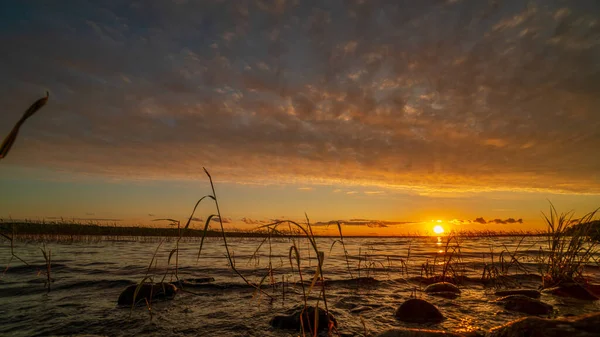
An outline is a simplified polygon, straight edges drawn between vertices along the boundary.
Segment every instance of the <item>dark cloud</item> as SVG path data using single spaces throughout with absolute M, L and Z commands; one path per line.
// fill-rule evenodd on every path
M 600 85 L 600 24 L 594 14 L 600 11 L 598 2 L 503 1 L 493 6 L 487 1 L 426 1 L 412 2 L 253 2 L 219 1 L 179 2 L 157 1 L 48 4 L 31 1 L 7 2 L 0 4 L 0 43 L 5 51 L 0 54 L 0 100 L 5 121 L 17 121 L 25 106 L 48 88 L 52 93 L 47 107 L 27 124 L 6 163 L 24 166 L 42 166 L 87 173 L 154 178 L 194 177 L 207 164 L 225 181 L 291 181 L 305 179 L 413 186 L 435 189 L 476 188 L 518 188 L 600 193 L 600 183 L 594 178 L 600 167 L 600 160 L 595 151 L 600 141 L 597 89 Z M 2 123 L 0 133 L 6 134 L 11 123 Z
M 272 223 L 273 221 L 251 219 L 251 218 L 244 217 L 239 220 L 246 224 L 251 225 L 262 225 Z
M 69 218 L 69 220 L 78 221 L 89 221 L 108 222 L 116 222 L 123 221 L 123 219 L 115 218 L 102 218 L 84 217 L 80 218 L 76 217 L 74 218 Z
M 484 218 L 480 217 L 481 218 L 477 218 L 472 222 L 474 222 L 482 224 L 490 223 L 501 224 L 508 224 L 523 223 L 523 221 L 521 218 L 517 219 L 512 218 L 504 219 L 496 219 L 488 221 L 487 222 Z
M 495 219 L 491 221 L 487 222 L 489 223 L 493 223 L 492 222 L 496 224 L 506 224 L 521 223 L 523 222 L 522 219 L 514 220 L 516 219 L 510 218 L 505 220 L 499 219 Z
M 349 220 L 334 220 L 323 222 L 319 222 L 312 224 L 315 226 L 335 226 L 339 223 L 340 225 L 349 226 L 363 226 L 371 228 L 385 228 L 391 226 L 395 226 L 408 224 L 413 222 L 404 222 L 388 221 L 380 220 L 358 219 L 351 219 Z
M 60 217 L 51 216 L 49 217 L 44 217 L 45 220 L 50 220 L 71 221 L 88 221 L 109 222 L 115 222 L 124 221 L 124 219 L 116 218 L 106 218 L 84 217 L 68 217 L 70 218 Z
M 469 220 L 453 219 L 447 222 L 451 223 L 450 224 L 455 225 L 459 225 L 469 224 L 473 222 Z
M 232 219 L 230 218 L 222 218 L 222 223 L 227 224 L 231 223 L 232 221 Z M 219 217 L 215 217 L 211 218 L 212 223 L 213 222 L 218 222 L 216 223 L 220 222 Z

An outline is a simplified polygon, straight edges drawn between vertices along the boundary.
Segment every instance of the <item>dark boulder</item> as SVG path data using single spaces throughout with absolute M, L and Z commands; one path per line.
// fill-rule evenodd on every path
M 451 283 L 447 282 L 437 282 L 439 283 L 434 283 L 427 286 L 424 290 L 424 292 L 430 295 L 450 299 L 454 299 L 459 296 L 461 292 L 459 288 L 455 285 Z
M 406 322 L 420 323 L 433 322 L 441 322 L 444 318 L 440 311 L 433 304 L 421 299 L 409 299 L 400 305 L 395 314 L 395 317 L 399 320 Z
M 488 332 L 487 337 L 580 337 L 586 337 L 599 336 L 598 328 L 600 325 L 600 313 L 593 313 L 593 314 L 560 319 L 547 319 L 536 317 L 528 317 L 520 319 L 492 329 Z
M 315 331 L 315 307 L 311 306 L 306 307 L 302 306 L 299 306 L 294 309 L 290 315 L 282 315 L 276 316 L 271 320 L 270 325 L 278 329 L 283 329 L 301 331 L 303 327 L 305 331 L 310 332 Z M 333 327 L 337 328 L 337 321 L 330 312 L 326 312 L 324 309 L 318 308 L 317 316 L 318 314 L 316 331 L 327 331 Z
M 532 289 L 510 289 L 506 290 L 500 291 L 495 292 L 495 295 L 500 296 L 519 295 L 523 295 L 532 298 L 539 298 L 541 294 L 538 290 Z
M 424 290 L 424 292 L 428 293 L 445 292 L 450 292 L 454 293 L 459 294 L 461 293 L 460 289 L 455 285 L 451 283 L 447 282 L 439 282 L 437 283 L 431 284 L 427 286 Z
M 155 284 L 145 283 L 140 286 L 137 294 L 135 294 L 138 284 L 128 286 L 120 295 L 118 299 L 118 305 L 133 305 L 135 296 L 135 304 L 144 304 L 146 299 L 149 302 L 153 300 L 164 299 L 173 299 L 179 289 L 174 285 L 169 283 L 157 283 Z
M 443 331 L 437 330 L 410 329 L 402 328 L 400 329 L 394 329 L 386 331 L 375 336 L 378 337 L 465 337 L 464 335 L 460 334 Z
M 544 303 L 540 301 L 524 295 L 510 295 L 503 297 L 493 301 L 497 303 L 503 304 L 504 308 L 508 310 L 521 312 L 532 315 L 545 315 L 551 313 L 553 309 L 551 305 Z
M 541 292 L 563 297 L 567 297 L 576 299 L 594 301 L 600 298 L 583 286 L 579 284 L 575 283 L 569 283 L 567 284 L 563 284 L 550 288 L 546 288 Z
M 600 298 L 600 284 L 589 283 L 587 284 L 586 285 L 586 289 L 590 292 L 596 296 Z
M 596 333 L 598 335 L 600 335 L 598 327 L 600 327 L 600 312 L 595 312 L 595 313 L 571 317 L 567 318 L 567 319 L 572 327 L 578 330 Z

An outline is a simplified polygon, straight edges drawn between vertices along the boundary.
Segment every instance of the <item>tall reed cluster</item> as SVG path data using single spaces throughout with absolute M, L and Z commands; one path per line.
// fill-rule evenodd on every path
M 547 249 L 540 248 L 540 252 L 542 256 L 542 269 L 543 283 L 544 287 L 549 287 L 564 283 L 569 283 L 573 282 L 582 283 L 586 282 L 584 275 L 585 266 L 589 263 L 593 261 L 594 255 L 598 249 L 598 241 L 593 239 L 590 234 L 592 233 L 592 222 L 598 210 L 589 213 L 578 219 L 573 218 L 573 212 L 562 213 L 558 213 L 555 207 L 551 203 L 549 214 L 543 214 L 548 228 L 547 235 Z

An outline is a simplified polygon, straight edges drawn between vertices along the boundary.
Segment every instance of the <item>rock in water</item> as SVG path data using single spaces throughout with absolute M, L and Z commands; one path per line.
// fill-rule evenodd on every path
M 517 320 L 496 328 L 491 329 L 486 336 L 491 337 L 568 337 L 591 337 L 600 335 L 598 327 L 600 326 L 600 313 L 594 313 L 589 315 L 577 316 L 566 319 L 557 319 L 553 320 L 536 317 L 528 317 Z
M 447 282 L 440 282 L 432 284 L 431 284 L 424 289 L 424 292 L 429 293 L 446 292 L 450 292 L 454 293 L 459 294 L 461 293 L 460 289 L 455 285 L 451 283 Z
M 431 284 L 423 290 L 430 295 L 450 299 L 454 299 L 459 296 L 461 292 L 459 288 L 455 285 L 451 283 L 447 282 L 440 282 Z
M 291 315 L 287 315 L 275 316 L 270 323 L 274 328 L 300 331 L 303 327 L 305 332 L 314 331 L 315 321 L 315 307 L 311 306 L 306 307 L 300 306 L 295 308 Z M 337 322 L 331 313 L 326 312 L 324 309 L 318 308 L 317 314 L 318 316 L 317 331 L 329 331 L 330 325 L 337 328 Z
M 207 283 L 214 282 L 214 278 L 212 277 L 203 277 L 205 278 L 201 278 L 185 279 L 176 281 L 170 283 L 178 287 L 182 288 L 187 286 L 188 287 L 194 287 L 203 285 Z
M 524 295 L 510 295 L 498 299 L 493 302 L 503 303 L 505 309 L 515 311 L 533 315 L 545 315 L 551 313 L 553 309 L 551 305 L 544 303 L 540 301 Z
M 175 296 L 178 289 L 175 285 L 168 283 L 157 283 L 155 284 L 145 283 L 141 285 L 136 296 L 135 292 L 138 286 L 137 284 L 129 286 L 121 293 L 118 299 L 118 305 L 132 305 L 134 301 L 134 294 L 136 304 L 141 302 L 145 303 L 144 298 L 148 301 L 159 299 L 173 299 Z
M 431 292 L 433 293 L 429 293 L 429 295 L 433 296 L 446 298 L 449 299 L 456 299 L 460 295 L 454 292 Z
M 325 283 L 327 285 L 339 285 L 360 286 L 367 286 L 376 285 L 380 283 L 381 282 L 372 277 L 359 277 L 357 278 L 348 279 L 342 280 L 326 280 Z
M 540 293 L 539 291 L 532 289 L 509 289 L 507 290 L 499 291 L 495 292 L 495 295 L 500 296 L 519 295 L 523 295 L 532 298 L 539 298 L 541 294 Z
M 557 296 L 574 298 L 575 299 L 588 300 L 592 301 L 600 299 L 599 298 L 583 286 L 579 284 L 573 283 L 569 283 L 550 288 L 546 288 L 541 292 L 552 294 Z
M 600 284 L 589 283 L 587 284 L 586 285 L 586 289 L 593 294 L 598 297 L 600 297 Z
M 409 299 L 400 305 L 395 314 L 395 317 L 399 320 L 406 322 L 420 323 L 433 322 L 441 322 L 444 318 L 440 311 L 432 304 L 424 300 L 420 299 Z
M 394 329 L 386 331 L 375 336 L 377 337 L 464 337 L 464 335 L 443 331 L 437 330 L 409 329 L 401 328 L 403 329 Z

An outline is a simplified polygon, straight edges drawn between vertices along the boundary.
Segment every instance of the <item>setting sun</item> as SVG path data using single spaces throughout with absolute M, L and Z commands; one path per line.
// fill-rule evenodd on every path
M 433 232 L 437 234 L 441 234 L 444 233 L 444 230 L 442 226 L 438 225 L 433 228 Z

